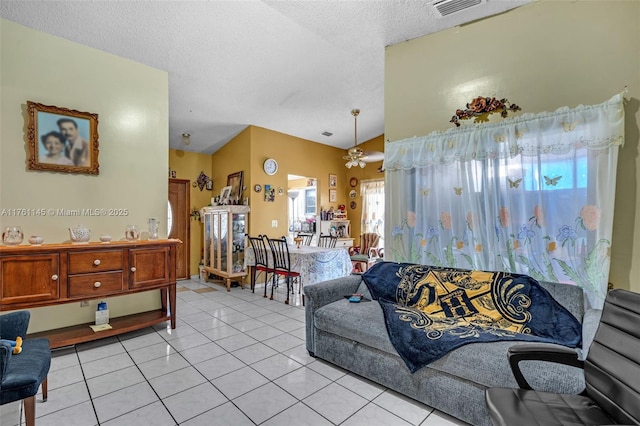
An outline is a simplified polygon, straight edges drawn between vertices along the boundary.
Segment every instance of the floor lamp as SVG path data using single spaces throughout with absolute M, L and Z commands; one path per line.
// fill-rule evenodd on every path
M 299 191 L 288 191 L 288 196 L 291 200 L 292 212 L 292 224 L 291 229 L 290 229 L 292 233 L 295 233 L 296 210 L 295 205 L 295 200 L 299 195 Z

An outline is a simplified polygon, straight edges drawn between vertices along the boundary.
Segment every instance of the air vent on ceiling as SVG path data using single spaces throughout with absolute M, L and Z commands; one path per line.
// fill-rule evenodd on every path
M 329 137 L 333 135 L 334 134 L 328 131 L 325 131 L 321 134 L 324 136 Z
M 436 9 L 442 16 L 446 16 L 483 3 L 484 0 L 441 0 L 433 3 L 433 5 Z

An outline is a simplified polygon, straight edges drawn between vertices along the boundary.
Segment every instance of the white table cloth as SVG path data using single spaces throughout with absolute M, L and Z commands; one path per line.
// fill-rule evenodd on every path
M 346 276 L 350 274 L 352 270 L 351 260 L 348 251 L 344 248 L 325 248 L 310 246 L 302 246 L 298 248 L 294 245 L 289 245 L 289 249 L 291 264 L 291 270 L 300 273 L 303 285 L 315 283 Z M 245 248 L 245 267 L 253 267 L 255 263 L 255 258 L 252 247 Z M 269 260 L 271 263 L 271 254 L 268 249 Z

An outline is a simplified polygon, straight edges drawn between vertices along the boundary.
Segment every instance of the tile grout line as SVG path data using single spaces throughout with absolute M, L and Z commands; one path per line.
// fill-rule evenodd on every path
M 216 297 L 209 297 L 218 292 L 202 293 L 198 293 L 193 289 L 186 287 L 182 287 L 190 291 L 182 291 L 179 293 L 188 294 L 197 294 L 197 298 L 188 297 L 186 300 L 179 297 L 179 302 L 190 306 L 196 311 L 192 312 L 195 315 L 202 313 L 209 315 L 212 320 L 219 321 L 223 327 L 230 327 L 239 333 L 214 340 L 203 333 L 209 330 L 212 330 L 219 327 L 210 328 L 203 330 L 199 330 L 193 327 L 192 323 L 182 319 L 180 322 L 194 331 L 190 334 L 203 336 L 207 341 L 204 343 L 198 344 L 194 346 L 177 350 L 170 341 L 161 333 L 162 329 L 157 329 L 153 327 L 149 327 L 153 334 L 157 335 L 162 339 L 162 343 L 168 344 L 188 365 L 182 368 L 193 368 L 206 381 L 203 383 L 210 383 L 219 393 L 225 397 L 226 401 L 210 409 L 191 418 L 185 419 L 185 422 L 193 419 L 219 407 L 229 402 L 253 424 L 258 424 L 248 416 L 234 401 L 239 398 L 271 383 L 279 389 L 292 397 L 295 401 L 292 405 L 286 407 L 259 423 L 262 424 L 276 417 L 299 403 L 332 424 L 335 424 L 310 406 L 300 398 L 278 385 L 275 381 L 298 370 L 305 368 L 310 370 L 329 381 L 326 385 L 321 387 L 303 398 L 306 399 L 316 394 L 334 383 L 346 390 L 364 399 L 366 403 L 338 424 L 343 424 L 353 417 L 370 404 L 382 409 L 392 415 L 408 423 L 412 423 L 392 412 L 374 402 L 374 400 L 389 390 L 383 387 L 382 393 L 377 394 L 372 400 L 356 392 L 337 382 L 350 374 L 346 370 L 340 377 L 333 379 L 322 373 L 311 368 L 310 365 L 316 363 L 319 365 L 323 364 L 320 359 L 314 358 L 309 362 L 305 363 L 300 362 L 293 357 L 284 353 L 290 351 L 300 346 L 304 347 L 304 340 L 292 333 L 305 327 L 304 321 L 300 319 L 301 314 L 295 311 L 304 312 L 303 308 L 296 306 L 288 305 L 282 305 L 286 310 L 286 314 L 281 311 L 275 310 L 276 305 L 268 307 L 269 303 L 263 303 L 264 298 L 257 294 L 251 293 L 246 297 L 240 297 L 231 294 L 217 295 L 222 296 L 222 300 L 216 300 Z M 215 378 L 209 379 L 198 369 L 197 364 L 194 364 L 183 355 L 182 352 L 212 343 L 224 350 L 224 353 L 201 362 L 209 361 L 228 354 L 241 363 L 242 367 L 235 369 Z M 215 385 L 213 381 L 238 371 L 244 367 L 248 367 L 260 376 L 267 380 L 267 383 L 236 396 L 232 399 L 228 398 L 222 390 Z M 276 349 L 263 342 L 280 336 L 287 336 L 298 340 L 302 340 L 302 343 L 286 349 L 277 349 L 274 354 L 268 356 L 251 363 L 245 362 L 234 353 L 250 346 L 261 344 L 273 350 Z M 271 379 L 263 374 L 255 365 L 260 362 L 268 360 L 277 356 L 283 356 L 300 365 L 301 366 Z M 175 424 L 179 424 L 176 419 L 151 383 L 149 379 L 143 374 L 138 363 L 134 360 L 130 350 L 123 344 L 130 339 L 121 340 L 122 336 L 115 336 L 117 342 L 121 345 L 144 379 L 169 414 L 172 420 Z M 218 341 L 236 336 L 246 336 L 256 341 L 248 345 L 236 348 L 231 351 L 217 343 Z M 245 315 L 249 318 L 238 322 L 249 321 L 258 321 L 263 324 L 253 329 L 245 331 L 235 326 L 238 321 L 225 322 L 223 318 L 229 316 L 234 315 L 239 313 Z M 222 305 L 218 309 L 228 309 L 232 312 L 227 315 L 215 316 L 210 314 L 210 310 L 191 303 L 194 301 L 208 301 Z M 98 425 L 100 425 L 100 421 L 98 417 L 95 403 L 88 385 L 87 379 L 85 375 L 85 369 L 81 360 L 76 346 L 74 346 L 74 353 L 78 360 L 82 375 L 96 419 Z M 280 332 L 278 335 L 261 340 L 246 333 L 262 327 L 269 327 Z M 247 315 L 245 308 L 241 311 L 233 307 L 246 304 L 251 304 L 257 308 L 269 311 L 255 316 Z M 302 326 L 286 331 L 275 327 L 275 325 L 287 323 L 291 321 L 301 322 Z M 277 314 L 286 318 L 281 320 L 266 322 L 259 318 Z M 122 414 L 114 418 L 114 419 L 125 415 L 155 403 L 155 401 Z M 423 424 L 425 420 L 433 414 L 433 408 L 429 407 L 432 410 L 417 425 Z M 332 367 L 343 372 L 344 370 L 327 362 L 327 367 Z M 158 377 L 182 370 L 180 369 L 159 375 Z M 188 390 L 186 389 L 168 396 L 178 395 Z M 142 349 L 153 344 L 148 344 L 134 350 Z M 161 357 L 159 357 L 144 361 L 147 362 Z M 351 375 L 356 379 L 361 376 Z M 246 290 L 250 293 L 250 288 Z M 194 324 L 199 321 L 193 321 Z M 180 339 L 178 336 L 175 340 Z M 134 336 L 133 339 L 139 336 Z M 134 385 L 124 387 L 129 387 Z

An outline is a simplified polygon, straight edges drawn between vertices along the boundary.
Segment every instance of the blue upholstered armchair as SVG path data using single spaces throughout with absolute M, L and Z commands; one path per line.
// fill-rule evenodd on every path
M 13 355 L 13 348 L 9 343 L 0 341 L 0 405 L 16 401 L 23 400 L 26 425 L 31 426 L 35 425 L 35 396 L 41 383 L 44 402 L 47 398 L 47 376 L 51 361 L 51 354 L 48 340 L 40 338 L 30 339 L 25 339 L 30 317 L 30 311 L 17 311 L 0 316 L 0 339 L 11 340 L 15 341 L 18 336 L 23 337 L 22 350 L 20 354 Z

